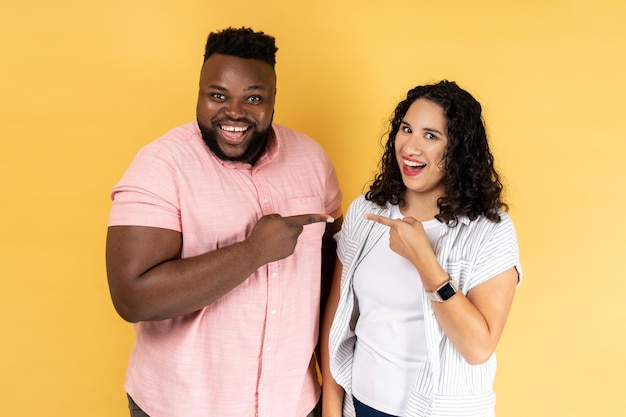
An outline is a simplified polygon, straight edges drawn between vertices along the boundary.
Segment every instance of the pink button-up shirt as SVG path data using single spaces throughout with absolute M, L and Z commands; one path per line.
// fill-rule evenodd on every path
M 240 285 L 210 305 L 192 314 L 162 321 L 142 322 L 135 325 L 136 341 L 130 357 L 125 388 L 138 405 L 152 417 L 301 417 L 310 412 L 318 400 L 320 390 L 312 357 L 318 336 L 320 284 L 321 240 L 326 224 L 305 225 L 293 255 L 262 267 Z M 195 121 L 172 130 L 140 151 L 112 193 L 113 204 L 108 225 L 136 225 L 165 228 L 180 231 L 183 236 L 182 258 L 192 257 L 245 239 L 261 216 L 277 212 L 284 216 L 309 213 L 326 213 L 338 218 L 341 213 L 341 194 L 332 164 L 318 144 L 301 134 L 276 124 L 267 151 L 254 166 L 219 160 L 206 148 Z

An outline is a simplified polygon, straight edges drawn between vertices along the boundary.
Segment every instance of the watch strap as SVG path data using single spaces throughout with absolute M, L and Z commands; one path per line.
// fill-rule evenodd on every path
M 433 292 L 426 292 L 429 299 L 436 302 L 445 302 L 457 293 L 459 288 L 455 281 L 451 279 L 443 284 Z

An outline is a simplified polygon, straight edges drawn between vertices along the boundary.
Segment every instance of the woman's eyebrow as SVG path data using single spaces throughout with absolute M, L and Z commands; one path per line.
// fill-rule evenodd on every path
M 444 135 L 442 134 L 444 133 L 438 130 L 433 128 L 424 127 L 423 130 L 429 132 L 436 133 L 440 135 Z

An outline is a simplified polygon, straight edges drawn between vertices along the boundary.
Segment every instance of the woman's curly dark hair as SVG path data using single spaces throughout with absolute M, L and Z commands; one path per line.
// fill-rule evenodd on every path
M 391 118 L 384 153 L 380 162 L 380 171 L 364 197 L 382 207 L 388 204 L 400 204 L 405 189 L 395 152 L 395 139 L 403 119 L 412 103 L 418 99 L 425 99 L 435 103 L 442 107 L 447 121 L 447 133 L 448 143 L 443 157 L 444 195 L 437 202 L 439 213 L 436 218 L 452 227 L 458 223 L 458 216 L 466 216 L 473 221 L 481 215 L 496 223 L 500 221 L 499 210 L 508 210 L 508 206 L 502 199 L 503 186 L 494 167 L 494 159 L 489 147 L 481 111 L 481 105 L 471 94 L 461 88 L 454 82 L 443 80 L 436 84 L 415 87 L 408 92 L 406 98 L 398 104 Z
M 274 69 L 276 60 L 276 53 L 278 49 L 275 44 L 275 38 L 262 32 L 255 32 L 251 29 L 246 27 L 238 28 L 229 28 L 217 32 L 213 32 L 209 34 L 205 47 L 204 62 L 213 54 L 222 54 L 242 58 L 255 59 L 263 61 L 267 63 Z

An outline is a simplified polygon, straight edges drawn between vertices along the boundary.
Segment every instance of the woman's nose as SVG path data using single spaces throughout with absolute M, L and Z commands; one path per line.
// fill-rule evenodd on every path
M 417 141 L 412 141 L 406 145 L 406 152 L 411 155 L 421 155 L 423 151 L 421 147 Z

